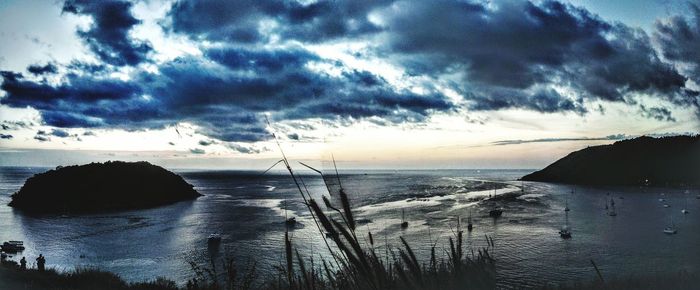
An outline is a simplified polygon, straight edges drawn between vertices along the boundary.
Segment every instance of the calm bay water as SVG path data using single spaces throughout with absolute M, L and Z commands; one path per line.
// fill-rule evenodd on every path
M 340 176 L 360 221 L 359 231 L 363 237 L 368 230 L 374 234 L 380 253 L 386 246 L 399 246 L 398 236 L 404 236 L 421 256 L 426 256 L 432 239 L 445 248 L 460 215 L 464 221 L 471 211 L 476 228 L 466 236 L 467 247 L 475 249 L 486 246 L 485 235 L 492 237 L 496 245 L 493 254 L 497 260 L 497 274 L 504 288 L 579 280 L 588 281 L 596 278 L 590 259 L 594 260 L 605 277 L 686 272 L 700 275 L 700 199 L 696 199 L 698 191 L 656 188 L 598 188 L 514 181 L 530 170 L 451 170 L 447 171 L 379 171 L 353 172 Z M 292 232 L 294 244 L 302 255 L 326 258 L 327 250 L 289 175 L 262 175 L 252 172 L 230 171 L 187 171 L 177 172 L 206 196 L 195 200 L 152 209 L 92 215 L 29 216 L 5 206 L 28 177 L 47 168 L 0 167 L 0 240 L 24 240 L 27 250 L 11 259 L 26 256 L 31 263 L 40 252 L 46 256 L 48 266 L 68 270 L 78 266 L 92 266 L 115 272 L 131 282 L 162 276 L 182 283 L 193 275 L 187 262 L 205 263 L 209 254 L 206 239 L 210 233 L 222 233 L 222 248 L 218 254 L 232 256 L 242 268 L 254 259 L 262 275 L 276 275 L 273 267 L 283 262 L 284 216 L 295 216 L 300 224 Z M 493 203 L 487 200 L 495 185 L 497 194 L 512 192 L 520 195 L 517 199 L 498 203 L 506 209 L 503 217 L 497 220 L 487 217 Z M 573 231 L 573 239 L 562 241 L 557 232 L 565 222 L 564 205 L 566 201 L 571 208 L 568 219 Z M 311 194 L 317 197 L 326 192 L 322 180 L 314 176 L 303 176 Z M 606 214 L 605 203 L 611 196 L 615 201 L 618 215 L 614 218 Z M 679 234 L 670 237 L 662 233 L 663 228 L 672 223 L 676 225 Z M 403 208 L 410 225 L 405 231 L 399 228 Z M 686 202 L 690 215 L 680 213 Z

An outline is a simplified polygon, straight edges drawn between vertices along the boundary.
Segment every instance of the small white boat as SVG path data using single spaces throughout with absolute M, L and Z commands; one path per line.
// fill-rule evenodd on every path
M 564 226 L 559 232 L 560 236 L 564 239 L 570 239 L 572 236 L 570 229 L 569 230 L 568 226 Z
M 494 209 L 489 211 L 489 216 L 492 217 L 497 218 L 502 216 L 503 212 L 503 210 L 497 207 L 494 207 Z M 494 191 L 493 198 L 496 198 L 497 194 L 497 190 L 495 184 L 494 185 Z
M 677 232 L 677 231 L 674 226 L 671 226 L 667 227 L 662 231 L 666 234 L 673 235 L 671 234 L 676 234 Z
M 664 208 L 668 208 L 671 206 L 667 204 L 664 204 L 663 206 Z
M 572 236 L 571 230 L 569 226 L 568 213 L 569 212 L 565 212 L 565 225 L 560 229 L 559 233 L 561 238 L 566 239 L 570 239 Z

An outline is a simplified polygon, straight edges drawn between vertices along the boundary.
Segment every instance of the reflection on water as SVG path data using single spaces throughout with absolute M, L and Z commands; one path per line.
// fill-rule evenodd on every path
M 572 186 L 541 183 L 524 183 L 525 190 L 521 192 L 521 183 L 513 180 L 528 172 L 515 170 L 369 172 L 342 176 L 343 184 L 351 198 L 359 224 L 358 229 L 363 237 L 368 231 L 394 245 L 398 245 L 398 236 L 405 236 L 419 256 L 427 256 L 431 239 L 439 239 L 438 247 L 443 247 L 457 225 L 457 218 L 472 215 L 474 230 L 466 233 L 466 246 L 475 249 L 486 245 L 485 236 L 493 237 L 496 245 L 493 253 L 497 260 L 497 272 L 502 286 L 529 285 L 550 281 L 592 280 L 596 277 L 589 260 L 594 259 L 604 276 L 686 271 L 699 274 L 700 238 L 699 225 L 700 202 L 692 191 L 687 202 L 683 190 L 624 188 L 597 188 L 577 187 L 572 195 Z M 206 195 L 196 200 L 153 209 L 83 216 L 27 216 L 6 206 L 0 206 L 0 240 L 23 239 L 28 250 L 12 258 L 18 260 L 23 254 L 31 262 L 40 252 L 46 256 L 48 266 L 69 270 L 76 266 L 95 266 L 118 273 L 130 281 L 138 281 L 163 276 L 182 282 L 193 275 L 187 262 L 204 263 L 210 257 L 233 256 L 240 266 L 255 258 L 261 271 L 269 272 L 283 260 L 285 216 L 296 217 L 297 223 L 291 233 L 294 244 L 301 253 L 327 256 L 322 234 L 318 232 L 288 176 L 278 175 L 260 176 L 252 172 L 180 172 L 197 190 Z M 8 204 L 11 193 L 19 189 L 27 177 L 45 169 L 0 168 L 0 204 Z M 571 209 L 568 215 L 574 238 L 563 241 L 557 231 L 564 223 L 565 199 Z M 321 179 L 309 175 L 303 179 L 316 198 L 325 190 Z M 618 215 L 614 218 L 606 214 L 605 201 L 613 197 Z M 495 206 L 504 208 L 503 218 L 495 219 L 489 217 L 487 212 Z M 676 225 L 679 234 L 672 236 L 664 235 L 661 230 L 672 222 Z M 207 236 L 219 232 L 222 237 L 221 245 L 209 246 Z M 402 208 L 410 227 L 400 228 Z M 686 203 L 690 214 L 685 215 L 680 212 Z M 518 194 L 517 198 L 501 198 L 510 194 Z M 494 194 L 499 197 L 499 201 L 488 200 Z M 660 198 L 671 207 L 664 208 Z

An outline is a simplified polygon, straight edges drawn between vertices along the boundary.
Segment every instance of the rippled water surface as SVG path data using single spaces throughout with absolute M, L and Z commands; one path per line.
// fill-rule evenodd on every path
M 700 201 L 697 190 L 651 188 L 595 188 L 514 181 L 529 170 L 452 170 L 445 171 L 351 172 L 340 176 L 342 184 L 350 195 L 362 235 L 372 230 L 378 248 L 399 245 L 398 236 L 405 236 L 420 255 L 426 256 L 432 240 L 438 240 L 438 247 L 443 247 L 457 225 L 457 215 L 464 220 L 472 213 L 475 228 L 466 238 L 467 247 L 475 249 L 486 246 L 485 235 L 494 238 L 499 282 L 504 288 L 577 280 L 588 281 L 596 277 L 590 260 L 595 262 L 605 277 L 686 271 L 696 275 L 700 273 Z M 297 217 L 298 225 L 292 232 L 294 244 L 302 254 L 327 257 L 327 250 L 289 175 L 262 175 L 252 172 L 228 171 L 187 171 L 177 172 L 206 196 L 195 200 L 152 209 L 91 215 L 28 216 L 5 205 L 29 176 L 47 170 L 43 168 L 0 167 L 0 240 L 24 240 L 27 250 L 11 259 L 27 256 L 30 262 L 41 252 L 46 256 L 48 266 L 63 269 L 71 269 L 77 266 L 94 266 L 117 273 L 134 282 L 161 276 L 182 282 L 192 277 L 189 262 L 204 263 L 209 255 L 206 239 L 210 233 L 222 233 L 223 243 L 218 255 L 234 256 L 241 267 L 254 259 L 263 274 L 273 274 L 275 266 L 283 261 L 284 215 Z M 315 197 L 326 193 L 322 178 L 303 175 L 304 183 Z M 573 231 L 573 239 L 562 241 L 557 232 L 565 222 L 564 207 L 566 201 L 571 209 L 568 219 Z M 488 211 L 496 205 L 504 207 L 503 217 L 495 220 L 488 217 Z M 611 197 L 615 202 L 618 215 L 613 217 L 606 215 L 605 204 Z M 488 199 L 495 189 L 495 195 L 516 194 L 517 198 L 496 201 Z M 678 228 L 678 235 L 669 236 L 662 233 L 663 228 L 673 223 Z M 406 230 L 400 229 L 402 208 L 410 225 Z M 687 216 L 680 212 L 685 206 L 691 212 Z

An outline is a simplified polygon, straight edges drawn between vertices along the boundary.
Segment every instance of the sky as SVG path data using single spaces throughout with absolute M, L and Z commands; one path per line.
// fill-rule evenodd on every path
M 0 3 L 0 166 L 52 166 L 111 160 L 146 160 L 171 168 L 264 169 L 281 157 L 275 137 L 290 158 L 315 163 L 334 157 L 342 168 L 541 168 L 575 150 L 643 135 L 698 134 L 700 125 L 700 1 L 621 0 L 529 1 L 321 1 L 307 0 L 269 1 L 157 0 L 135 1 L 5 1 Z

